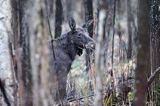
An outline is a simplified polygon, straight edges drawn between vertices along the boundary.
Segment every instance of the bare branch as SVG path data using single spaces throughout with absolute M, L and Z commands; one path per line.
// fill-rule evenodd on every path
M 147 83 L 147 87 L 151 85 L 151 84 L 154 80 L 160 73 L 160 67 L 158 67 L 154 72 L 148 79 Z
M 48 4 L 47 0 L 45 0 L 45 9 L 47 21 L 49 32 L 51 39 L 52 41 L 53 39 L 53 35 L 52 34 L 50 22 L 49 17 L 48 9 L 47 8 Z
M 84 99 L 87 98 L 95 96 L 95 95 L 92 94 L 92 95 L 83 96 L 78 98 L 68 99 L 69 102 L 71 102 Z

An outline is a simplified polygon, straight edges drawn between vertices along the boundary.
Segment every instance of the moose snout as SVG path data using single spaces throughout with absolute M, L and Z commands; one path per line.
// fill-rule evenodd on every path
M 87 44 L 85 46 L 86 49 L 95 50 L 95 42 L 93 41 L 91 42 L 90 42 Z

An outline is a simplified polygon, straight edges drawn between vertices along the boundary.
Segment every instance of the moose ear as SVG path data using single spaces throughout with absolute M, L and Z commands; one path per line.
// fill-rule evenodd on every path
M 81 27 L 86 28 L 87 28 L 91 25 L 93 24 L 93 20 L 90 20 Z
M 76 27 L 76 23 L 74 19 L 72 18 L 74 17 L 70 17 L 69 20 L 69 26 L 71 30 L 71 31 L 75 31 Z

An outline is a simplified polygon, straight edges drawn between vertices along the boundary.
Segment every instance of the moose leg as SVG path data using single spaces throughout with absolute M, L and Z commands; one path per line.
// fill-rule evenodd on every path
M 62 101 L 65 99 L 66 93 L 66 88 L 67 78 L 67 74 L 63 75 L 62 77 L 62 75 L 58 76 L 58 96 L 61 102 Z

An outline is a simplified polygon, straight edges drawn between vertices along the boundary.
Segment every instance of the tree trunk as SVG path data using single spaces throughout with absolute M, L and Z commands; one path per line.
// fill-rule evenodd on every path
M 160 2 L 157 1 L 159 0 L 152 0 L 151 5 L 151 12 L 150 10 L 151 15 L 150 20 L 151 18 L 151 37 L 152 53 L 152 58 L 153 56 L 152 63 L 153 63 L 152 66 L 153 69 L 151 70 L 156 70 L 160 65 L 160 57 L 159 59 L 160 55 L 160 50 L 159 52 L 160 46 L 160 40 L 159 36 L 160 32 L 160 20 L 156 17 L 160 17 L 159 13 L 158 15 L 158 10 Z
M 20 8 L 19 9 L 19 17 L 20 15 L 19 20 L 20 27 L 19 31 L 20 29 L 19 44 L 19 48 L 16 49 L 20 49 L 23 50 L 18 52 L 22 52 L 18 54 L 21 54 L 19 64 L 21 64 L 21 70 L 16 71 L 21 73 L 18 74 L 20 79 L 19 80 L 19 81 L 22 80 L 22 84 L 24 85 L 22 85 L 24 88 L 24 94 L 22 98 L 24 102 L 22 104 L 25 106 L 32 105 L 32 76 L 31 71 L 30 54 L 30 48 L 29 37 L 30 33 L 29 32 L 28 17 L 29 17 L 27 12 L 29 7 L 28 5 L 28 1 L 21 0 L 23 1 L 19 1 Z
M 96 41 L 97 41 L 96 45 L 95 60 L 96 76 L 96 80 L 95 78 L 96 82 L 95 93 L 94 106 L 102 106 L 103 94 L 103 85 L 102 87 L 103 83 L 103 76 L 106 72 L 106 70 L 107 66 L 106 68 L 107 63 L 106 65 L 107 60 L 106 60 L 107 58 L 108 44 L 107 40 L 108 42 L 109 37 L 108 33 L 110 26 L 106 26 L 110 23 L 108 16 L 109 12 L 107 12 L 108 6 L 109 6 L 107 2 L 105 1 L 103 1 L 103 2 L 99 4 L 99 1 L 97 1 L 98 8 L 97 13 L 98 11 L 98 18 L 102 18 L 99 20 L 98 19 L 97 28 L 98 29 L 97 32 Z M 101 5 L 106 5 L 102 8 L 99 7 L 101 6 L 103 6 Z
M 31 61 L 31 67 L 33 83 L 33 101 L 34 99 L 33 105 L 36 106 L 46 106 L 50 105 L 53 106 L 52 101 L 54 101 L 50 99 L 51 95 L 49 91 L 49 70 L 48 47 L 48 37 L 47 22 L 46 24 L 44 9 L 45 11 L 45 1 L 43 0 L 35 0 L 31 2 L 32 4 L 29 10 L 33 12 L 30 12 L 29 24 L 30 28 L 30 47 L 31 57 L 30 55 Z
M 128 26 L 127 24 L 128 28 L 128 48 L 127 51 L 128 49 L 127 54 L 127 58 L 130 59 L 132 58 L 132 29 L 131 25 L 132 17 L 131 2 L 130 0 L 127 0 L 127 19 L 128 23 L 127 21 Z
M 93 0 L 84 0 L 85 12 L 85 22 L 88 22 L 89 20 L 93 20 Z M 89 36 L 92 37 L 93 37 L 93 22 L 92 25 L 91 24 L 88 28 Z
M 157 68 L 160 67 L 160 36 L 159 38 L 160 32 L 160 21 L 158 17 L 160 17 L 159 10 L 160 1 L 158 0 L 151 0 L 150 3 L 150 21 L 151 25 L 150 23 L 151 34 L 150 32 L 151 36 L 151 62 L 152 63 L 151 66 L 152 67 L 151 70 L 152 70 L 151 73 L 154 73 Z M 152 100 L 155 100 L 157 106 L 158 105 L 160 104 L 159 101 L 160 100 L 157 100 L 158 95 L 156 95 L 158 94 L 154 92 L 155 88 L 156 90 L 158 85 L 159 87 L 160 82 L 159 84 L 160 80 L 159 82 L 159 78 L 158 76 L 160 75 L 155 75 L 155 77 L 152 81 L 151 84 L 153 81 L 152 88 L 153 90 L 152 89 L 153 94 L 152 92 L 153 95 Z
M 136 89 L 135 102 L 135 106 L 145 106 L 145 96 L 147 84 L 147 79 L 148 73 L 150 70 L 150 51 L 149 53 L 150 48 L 150 44 L 149 27 L 149 6 L 148 2 L 145 1 L 147 0 L 139 0 L 138 7 L 138 36 L 137 55 L 137 65 L 135 74 L 136 78 Z
M 0 13 L 1 18 L 0 21 L 0 105 L 3 106 L 14 106 L 18 105 L 15 103 L 17 102 L 16 99 L 17 96 L 16 95 L 17 93 L 15 84 L 14 74 L 13 63 L 11 55 L 13 55 L 12 46 L 11 44 L 10 46 L 11 41 L 10 43 L 12 33 L 11 24 L 11 17 L 12 19 L 11 10 L 11 4 L 9 0 L 4 0 L 6 1 L 0 0 L 1 3 L 2 1 L 0 8 L 1 12 Z
M 13 28 L 14 37 L 13 41 L 14 43 L 14 47 L 16 51 L 16 59 L 17 64 L 15 64 L 17 68 L 18 69 L 15 69 L 17 73 L 17 78 L 19 82 L 19 87 L 18 94 L 20 98 L 19 103 L 19 105 L 27 106 L 29 105 L 33 105 L 32 102 L 32 76 L 31 71 L 30 54 L 30 45 L 29 38 L 30 40 L 29 34 L 30 36 L 29 29 L 29 19 L 28 21 L 29 15 L 28 10 L 30 6 L 29 1 L 25 1 L 23 0 L 21 1 L 17 0 L 16 2 L 16 0 L 12 2 L 12 11 L 13 9 L 12 17 L 13 23 L 12 30 Z
M 63 13 L 63 9 L 62 2 L 61 0 L 56 0 L 56 4 L 55 17 L 55 38 L 59 37 L 61 35 L 62 29 Z
M 93 1 L 91 0 L 84 0 L 85 14 L 85 20 L 86 24 L 87 22 L 92 20 L 93 21 Z M 88 50 L 86 50 L 86 63 L 87 69 L 86 70 L 87 72 L 90 68 L 90 61 L 91 63 L 90 56 L 90 51 Z M 91 24 L 88 28 L 88 32 L 90 37 L 93 37 L 93 24 L 92 22 L 92 26 Z

